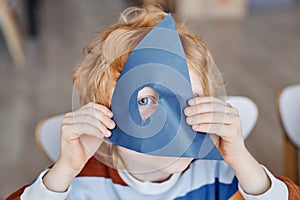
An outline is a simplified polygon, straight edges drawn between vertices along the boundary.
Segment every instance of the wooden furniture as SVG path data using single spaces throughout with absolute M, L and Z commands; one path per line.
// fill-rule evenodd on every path
M 22 47 L 21 36 L 14 16 L 10 8 L 9 8 L 7 0 L 0 0 L 0 21 L 1 29 L 3 32 L 4 37 L 6 42 L 11 56 L 14 62 L 17 66 L 22 66 L 25 62 L 25 58 L 24 53 Z
M 173 12 L 171 13 L 175 12 L 175 1 L 173 0 L 143 0 L 143 5 L 146 5 L 144 6 L 149 5 L 158 4 L 162 5 L 165 9 L 165 11 L 169 12 Z

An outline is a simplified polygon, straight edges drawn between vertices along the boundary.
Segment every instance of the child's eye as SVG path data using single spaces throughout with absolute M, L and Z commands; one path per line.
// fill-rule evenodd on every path
M 154 102 L 150 97 L 146 97 L 142 98 L 138 100 L 138 104 L 141 106 L 144 106 Z
M 153 88 L 149 87 L 145 87 L 139 91 L 137 97 L 137 101 L 139 113 L 141 117 L 144 121 L 148 119 L 155 111 L 157 107 L 158 103 L 159 95 Z

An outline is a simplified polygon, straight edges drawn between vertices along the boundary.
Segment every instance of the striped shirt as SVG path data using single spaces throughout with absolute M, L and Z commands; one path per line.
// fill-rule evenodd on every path
M 265 169 L 271 181 L 271 188 L 263 194 L 256 196 L 246 194 L 239 185 L 238 181 L 230 167 L 223 161 L 201 160 L 196 160 L 191 163 L 188 169 L 181 173 L 174 174 L 166 181 L 161 183 L 143 182 L 136 179 L 126 172 L 110 168 L 101 163 L 92 157 L 78 176 L 74 179 L 66 192 L 62 193 L 58 193 L 47 190 L 41 179 L 48 170 L 43 171 L 34 183 L 24 189 L 19 198 L 25 200 L 41 199 L 46 200 L 86 200 L 92 200 L 96 199 L 107 200 L 115 199 L 126 200 L 164 200 L 173 199 L 184 200 L 188 199 L 207 200 L 225 200 L 229 199 L 234 200 L 247 199 L 255 200 L 274 199 L 287 200 L 289 195 L 287 187 L 285 183 L 276 178 L 266 169 Z

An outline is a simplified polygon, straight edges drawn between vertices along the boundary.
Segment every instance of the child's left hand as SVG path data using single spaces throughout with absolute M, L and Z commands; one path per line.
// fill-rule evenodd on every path
M 271 186 L 270 180 L 265 171 L 246 148 L 243 140 L 241 124 L 238 111 L 229 104 L 224 102 L 217 98 L 213 97 L 196 97 L 188 101 L 188 107 L 184 109 L 184 112 L 187 117 L 186 120 L 188 124 L 192 126 L 193 130 L 200 132 L 204 132 L 209 133 L 221 154 L 225 162 L 226 162 L 230 165 L 238 179 L 239 183 L 245 192 L 249 194 L 256 195 L 262 194 L 268 190 Z
M 238 162 L 238 160 L 244 152 L 245 148 L 244 141 L 242 135 L 241 123 L 237 109 L 217 98 L 208 96 L 210 97 L 196 97 L 188 101 L 188 107 L 184 109 L 184 112 L 187 117 L 186 120 L 189 125 L 191 125 L 194 131 L 209 133 L 212 139 L 216 142 L 216 146 L 220 152 L 225 162 L 232 164 Z

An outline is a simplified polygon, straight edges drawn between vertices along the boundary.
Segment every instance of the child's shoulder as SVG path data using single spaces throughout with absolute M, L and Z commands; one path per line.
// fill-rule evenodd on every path
M 126 185 L 122 179 L 120 177 L 116 169 L 111 168 L 107 166 L 99 161 L 94 157 L 92 157 L 86 164 L 82 170 L 77 176 L 77 178 L 82 177 L 97 177 L 102 178 L 111 179 L 113 183 L 121 185 Z

